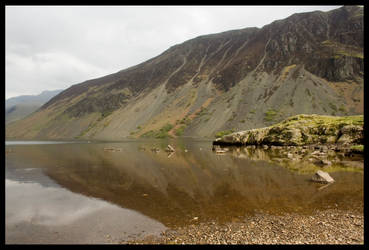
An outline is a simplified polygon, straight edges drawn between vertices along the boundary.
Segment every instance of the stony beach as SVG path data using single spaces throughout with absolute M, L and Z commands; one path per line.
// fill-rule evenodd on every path
M 223 224 L 212 222 L 194 224 L 165 231 L 159 236 L 148 236 L 147 237 L 119 243 L 124 244 L 364 244 L 364 219 L 363 212 L 358 210 L 348 211 L 344 211 L 337 208 L 332 208 L 324 211 L 316 211 L 312 214 L 307 215 L 290 213 L 288 214 L 276 215 L 260 213 L 230 222 Z

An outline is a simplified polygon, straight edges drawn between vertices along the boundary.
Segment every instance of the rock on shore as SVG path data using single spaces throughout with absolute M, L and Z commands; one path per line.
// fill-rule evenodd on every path
M 364 122 L 363 115 L 342 117 L 336 116 L 309 115 L 301 114 L 288 118 L 281 122 L 268 127 L 236 132 L 224 136 L 215 140 L 212 144 L 257 145 L 288 145 L 293 146 L 315 144 L 340 144 L 344 145 L 359 144 L 363 144 L 364 138 L 363 126 Z

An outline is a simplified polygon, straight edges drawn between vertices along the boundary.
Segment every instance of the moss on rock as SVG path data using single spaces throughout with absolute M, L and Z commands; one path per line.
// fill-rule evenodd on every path
M 301 114 L 289 118 L 279 123 L 273 125 L 269 127 L 231 133 L 216 140 L 216 143 L 220 143 L 254 145 L 303 145 L 319 143 L 320 144 L 331 144 L 335 143 L 346 144 L 363 144 L 363 128 L 364 120 L 363 115 L 339 117 L 340 116 L 332 116 L 310 115 Z

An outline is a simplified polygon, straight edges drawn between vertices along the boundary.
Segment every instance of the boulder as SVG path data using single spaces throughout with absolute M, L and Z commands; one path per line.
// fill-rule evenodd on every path
M 363 142 L 363 126 L 349 125 L 347 125 L 342 128 L 341 129 L 340 131 L 342 135 L 338 138 L 337 142 L 339 143 L 346 144 L 352 144 L 357 143 L 362 144 Z
M 326 172 L 319 170 L 312 176 L 312 181 L 322 183 L 333 183 L 334 181 L 334 179 Z
M 322 160 L 322 164 L 327 165 L 332 165 L 332 162 L 328 160 Z
M 308 160 L 314 164 L 318 166 L 322 166 L 324 165 L 323 160 L 315 156 L 311 156 Z
M 166 147 L 166 152 L 175 152 L 175 150 L 172 146 L 168 144 L 167 149 Z

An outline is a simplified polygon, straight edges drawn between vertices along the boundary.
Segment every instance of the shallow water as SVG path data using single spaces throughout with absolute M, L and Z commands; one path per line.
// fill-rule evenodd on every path
M 281 213 L 290 212 L 309 213 L 317 209 L 324 209 L 334 207 L 363 210 L 363 171 L 345 171 L 344 167 L 334 168 L 330 175 L 337 181 L 328 186 L 311 182 L 312 173 L 306 172 L 291 171 L 290 161 L 284 161 L 284 155 L 277 155 L 278 161 L 272 161 L 277 153 L 266 150 L 251 150 L 243 148 L 235 148 L 224 154 L 216 154 L 212 149 L 211 141 L 181 140 L 168 140 L 134 141 L 115 143 L 73 143 L 13 145 L 7 145 L 6 164 L 6 243 L 24 242 L 101 243 L 112 242 L 141 234 L 156 234 L 168 227 L 179 226 L 206 221 L 224 222 L 237 220 L 246 214 L 252 214 L 256 212 Z M 169 143 L 177 149 L 172 155 L 163 150 Z M 150 149 L 159 148 L 159 152 Z M 300 165 L 298 160 L 294 166 Z

